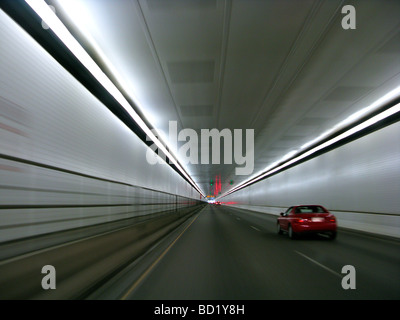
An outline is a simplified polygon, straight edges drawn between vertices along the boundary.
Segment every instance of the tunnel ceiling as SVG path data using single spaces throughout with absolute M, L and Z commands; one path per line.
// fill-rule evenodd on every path
M 297 0 L 288 1 L 162 0 L 135 1 L 131 0 L 81 0 L 80 21 L 124 83 L 124 88 L 153 126 L 168 134 L 170 121 L 177 121 L 178 131 L 187 128 L 197 130 L 200 139 L 200 129 L 254 129 L 254 174 L 288 153 L 300 147 L 355 112 L 367 106 L 400 84 L 399 50 L 400 38 L 400 1 L 365 1 L 355 2 L 357 29 L 344 30 L 341 23 L 344 16 L 341 12 L 343 1 Z M 222 193 L 246 179 L 247 175 L 235 175 L 235 168 L 241 166 L 233 160 L 232 164 L 211 164 L 202 164 L 199 156 L 199 164 L 187 164 L 186 169 L 203 191 L 208 194 L 214 192 L 210 182 L 220 176 Z M 73 24 L 57 1 L 47 1 L 56 7 L 57 13 L 67 25 Z M 81 40 L 87 39 L 87 34 L 77 32 Z

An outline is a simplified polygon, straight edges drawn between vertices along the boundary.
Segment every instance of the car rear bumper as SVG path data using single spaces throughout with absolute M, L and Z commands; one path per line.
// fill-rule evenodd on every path
M 305 233 L 312 232 L 316 233 L 321 232 L 336 232 L 337 228 L 337 227 L 336 223 L 293 223 L 292 226 L 292 230 L 296 233 Z

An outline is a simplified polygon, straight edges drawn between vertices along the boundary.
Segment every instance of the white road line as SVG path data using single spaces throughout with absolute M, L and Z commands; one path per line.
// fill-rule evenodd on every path
M 129 289 L 120 299 L 121 300 L 126 300 L 128 297 L 136 288 L 147 276 L 153 269 L 162 259 L 187 230 L 196 220 L 199 216 L 200 212 L 185 228 L 178 236 L 163 252 L 146 270 L 133 284 Z
M 261 231 L 259 229 L 253 226 L 250 227 L 257 231 Z
M 331 269 L 318 262 L 302 253 L 297 251 L 294 251 L 298 254 L 302 256 L 315 264 L 328 271 L 336 276 L 340 277 L 341 278 L 344 276 Z

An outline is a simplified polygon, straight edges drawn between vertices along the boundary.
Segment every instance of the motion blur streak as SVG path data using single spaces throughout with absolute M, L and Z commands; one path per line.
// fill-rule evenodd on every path
M 7 241 L 30 237 L 52 232 L 130 218 L 194 205 L 199 197 L 198 192 L 169 166 L 150 166 L 145 159 L 147 146 L 128 129 L 103 105 L 96 99 L 9 18 L 0 11 L 0 37 L 1 41 L 0 66 L 1 79 L 8 79 L 0 85 L 0 148 L 1 152 L 0 159 L 0 241 Z M 29 50 L 29 60 L 25 54 Z
M 39 297 L 44 292 L 40 285 L 41 269 L 44 265 L 55 265 L 58 284 L 55 297 L 76 298 L 98 281 L 138 256 L 197 210 L 199 202 L 199 193 L 173 169 L 167 165 L 152 167 L 146 162 L 145 154 L 148 147 L 64 69 L 25 32 L 0 10 L 0 78 L 8 81 L 0 81 L 0 157 L 0 298 L 28 298 Z M 87 267 L 95 261 L 103 261 L 107 266 L 97 265 L 97 271 Z M 71 271 L 77 276 L 68 281 Z M 114 243 L 108 250 L 104 250 L 109 242 Z M 83 272 L 84 281 L 79 277 L 79 272 Z M 93 256 L 93 249 L 101 254 Z
M 68 30 L 57 17 L 47 4 L 43 1 L 37 0 L 25 0 L 35 11 L 49 26 L 72 52 L 95 77 L 112 95 L 151 139 L 171 160 L 182 173 L 193 185 L 200 193 L 203 193 L 192 179 L 188 176 L 186 172 L 180 165 L 175 158 L 166 148 L 152 132 L 145 123 L 133 109 L 129 103 L 118 89 L 93 60 L 82 47 L 76 39 L 70 34 Z
M 91 18 L 86 30 L 92 39 L 87 39 L 56 0 L 0 0 L 0 299 L 359 299 L 400 299 L 400 139 L 399 1 L 373 0 L 354 2 L 358 24 L 351 31 L 341 27 L 343 0 L 273 0 L 265 1 L 231 0 L 79 0 Z M 219 154 L 224 161 L 179 162 L 173 155 L 161 165 L 151 165 L 146 157 L 148 151 L 159 157 L 146 140 L 146 133 L 165 154 L 176 149 L 191 155 L 186 138 L 212 132 L 251 132 L 252 139 L 237 134 L 237 140 L 220 133 Z M 237 174 L 225 141 L 242 142 L 236 151 L 252 149 L 254 176 Z M 308 211 L 312 205 L 324 206 L 332 215 L 301 215 L 290 209 L 284 225 L 277 224 L 279 213 L 297 205 Z M 172 122 L 176 133 L 173 145 L 165 146 L 150 130 L 153 126 L 167 133 Z M 43 286 L 44 270 L 56 270 L 56 288 Z M 355 271 L 354 283 L 343 286 L 344 270 Z M 215 145 L 211 139 L 198 143 L 201 152 Z M 240 152 L 234 153 L 236 160 L 245 159 Z M 301 304 L 304 310 L 314 304 Z

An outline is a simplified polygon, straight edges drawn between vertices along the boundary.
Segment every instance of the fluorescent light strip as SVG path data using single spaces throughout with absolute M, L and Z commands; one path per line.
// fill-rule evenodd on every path
M 175 158 L 164 146 L 151 131 L 137 113 L 134 111 L 129 103 L 118 89 L 108 77 L 104 73 L 68 30 L 46 3 L 42 0 L 25 0 L 26 2 L 41 18 L 53 31 L 75 56 L 101 84 L 119 103 L 129 114 L 132 118 L 157 146 L 173 163 L 178 169 L 192 184 L 198 192 L 204 196 L 205 195 L 192 179 L 179 164 Z
M 345 119 L 336 125 L 332 128 L 323 133 L 319 136 L 303 145 L 300 149 L 305 149 L 322 140 L 327 137 L 331 134 L 360 119 L 368 113 L 373 111 L 388 103 L 400 95 L 400 85 L 386 94 L 377 100 L 369 106 L 362 109 L 356 112 Z
M 356 126 L 333 138 L 313 148 L 299 156 L 279 166 L 267 171 L 257 178 L 249 179 L 220 197 L 224 197 L 247 186 L 248 185 L 289 166 L 333 144 L 351 136 L 360 131 L 367 128 L 380 121 L 400 111 L 400 103 L 378 114 Z
M 129 87 L 126 83 L 123 78 L 112 64 L 96 42 L 88 30 L 87 23 L 94 24 L 94 22 L 90 19 L 89 14 L 84 5 L 78 0 L 57 0 L 57 4 L 63 9 L 84 36 L 85 40 L 87 40 L 94 49 L 97 55 L 99 55 L 101 59 L 110 71 L 113 76 L 117 81 L 120 86 L 122 86 L 123 90 L 129 94 L 130 98 L 133 98 L 134 104 L 140 105 L 137 98 Z

